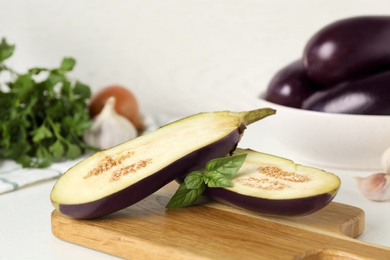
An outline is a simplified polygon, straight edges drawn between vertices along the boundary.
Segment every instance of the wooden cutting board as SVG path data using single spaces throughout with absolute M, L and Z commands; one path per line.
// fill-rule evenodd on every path
M 171 210 L 164 209 L 166 204 L 177 188 L 177 184 L 173 182 L 142 201 L 123 210 L 105 217 L 93 220 L 75 220 L 62 215 L 57 211 L 52 212 L 52 232 L 57 238 L 93 249 L 127 259 L 282 259 L 390 259 L 390 248 L 365 243 L 355 239 L 364 231 L 365 212 L 355 207 L 333 202 L 323 209 L 313 214 L 301 217 L 267 217 L 233 208 L 222 204 L 203 200 L 202 204 L 186 208 Z

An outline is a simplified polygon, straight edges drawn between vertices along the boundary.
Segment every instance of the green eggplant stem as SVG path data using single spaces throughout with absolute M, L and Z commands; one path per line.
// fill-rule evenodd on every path
M 243 124 L 247 126 L 254 122 L 258 121 L 268 116 L 272 115 L 276 113 L 276 110 L 271 108 L 260 108 L 262 109 L 250 110 L 252 111 L 239 112 L 237 113 L 240 120 Z

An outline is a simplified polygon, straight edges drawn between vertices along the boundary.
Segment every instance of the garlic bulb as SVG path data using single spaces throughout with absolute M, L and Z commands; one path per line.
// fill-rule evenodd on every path
M 91 128 L 84 134 L 84 141 L 89 145 L 96 148 L 101 149 L 107 149 L 137 137 L 138 133 L 134 125 L 126 118 L 118 114 L 115 110 L 115 104 L 116 100 L 115 97 L 110 97 L 106 101 L 103 109 L 97 116 L 93 118 L 93 124 Z
M 384 172 L 389 173 L 390 173 L 390 148 L 389 148 L 385 150 L 382 155 L 381 161 L 382 167 L 384 171 Z
M 362 194 L 368 199 L 374 201 L 383 201 L 390 200 L 390 174 L 386 173 L 377 173 L 364 178 L 358 177 L 356 177 L 356 178 L 358 182 L 358 186 Z

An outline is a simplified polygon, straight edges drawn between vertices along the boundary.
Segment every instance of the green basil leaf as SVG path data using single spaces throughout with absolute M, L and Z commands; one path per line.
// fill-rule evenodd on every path
M 192 172 L 185 177 L 184 182 L 186 185 L 187 189 L 199 189 L 204 184 L 203 181 L 203 173 L 200 171 L 195 171 L 193 172 Z
M 170 200 L 166 206 L 166 208 L 176 208 L 185 207 L 190 205 L 194 203 L 198 198 L 204 192 L 205 188 L 205 184 L 203 183 L 199 188 L 195 189 L 190 189 L 186 186 L 185 182 L 183 182 Z
M 190 173 L 185 177 L 184 182 L 180 185 L 178 189 L 166 206 L 168 208 L 178 208 L 188 206 L 195 202 L 199 196 L 203 193 L 207 186 L 211 188 L 220 187 L 232 187 L 233 183 L 229 180 L 238 172 L 245 160 L 246 154 L 241 155 L 219 158 L 209 161 L 206 165 L 206 170 L 203 172 L 198 170 Z
M 223 175 L 228 178 L 230 178 L 234 176 L 238 171 L 244 162 L 246 157 L 246 153 L 241 155 L 229 156 L 221 158 L 219 158 L 209 161 L 206 165 L 206 171 L 211 172 L 215 171 Z
M 204 181 L 208 187 L 212 188 L 217 187 L 232 187 L 233 185 L 233 184 L 229 179 L 229 178 L 219 172 L 215 171 L 210 171 L 212 172 L 206 172 L 203 177 L 204 179 Z

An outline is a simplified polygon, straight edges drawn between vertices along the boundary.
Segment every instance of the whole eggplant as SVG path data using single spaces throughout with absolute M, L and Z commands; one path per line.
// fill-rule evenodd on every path
M 303 102 L 302 109 L 333 113 L 375 115 L 390 115 L 390 71 L 387 71 L 364 78 L 345 82 L 326 90 L 315 93 Z
M 312 80 L 322 85 L 332 85 L 374 73 L 390 69 L 390 16 L 362 16 L 339 20 L 325 27 L 317 33 L 310 39 L 305 47 L 303 55 L 304 65 L 308 75 Z
M 300 108 L 303 101 L 312 94 L 321 88 L 319 85 L 313 82 L 309 79 L 307 75 L 301 59 L 299 59 L 289 64 L 277 72 L 271 80 L 269 84 L 264 98 L 268 101 L 278 104 L 296 108 Z

